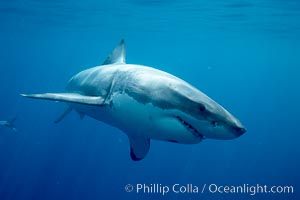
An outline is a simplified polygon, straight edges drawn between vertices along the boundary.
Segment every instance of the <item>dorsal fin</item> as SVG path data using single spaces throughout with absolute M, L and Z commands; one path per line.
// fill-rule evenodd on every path
M 124 39 L 122 39 L 120 43 L 111 53 L 106 59 L 103 64 L 103 65 L 119 63 L 120 64 L 125 64 L 125 60 L 126 52 Z

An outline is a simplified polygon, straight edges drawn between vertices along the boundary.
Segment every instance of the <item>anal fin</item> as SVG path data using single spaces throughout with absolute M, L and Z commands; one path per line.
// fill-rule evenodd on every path
M 81 120 L 84 118 L 85 114 L 84 113 L 77 110 L 77 114 L 78 113 Z
M 69 114 L 72 110 L 71 106 L 67 106 L 67 107 L 64 111 L 54 122 L 54 123 L 58 123 L 62 121 L 65 117 L 65 116 Z

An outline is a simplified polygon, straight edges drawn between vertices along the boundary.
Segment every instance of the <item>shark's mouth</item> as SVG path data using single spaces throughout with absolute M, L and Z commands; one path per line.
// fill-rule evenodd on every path
M 178 116 L 176 116 L 176 117 L 181 124 L 190 132 L 194 135 L 194 136 L 199 137 L 202 139 L 204 138 L 203 134 L 200 133 L 197 129 L 187 122 L 180 117 Z

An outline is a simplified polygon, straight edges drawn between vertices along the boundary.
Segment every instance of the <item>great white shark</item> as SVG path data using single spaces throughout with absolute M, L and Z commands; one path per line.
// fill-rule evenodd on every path
M 150 139 L 166 141 L 185 144 L 195 144 L 200 142 L 204 139 L 215 139 L 224 140 L 236 138 L 244 134 L 246 130 L 241 122 L 220 105 L 203 93 L 183 80 L 166 72 L 147 66 L 132 64 L 126 64 L 125 59 L 125 44 L 123 39 L 120 44 L 114 49 L 101 66 L 90 68 L 80 72 L 71 78 L 66 88 L 66 92 L 62 93 L 22 94 L 25 97 L 65 102 L 68 106 L 64 113 L 55 122 L 61 121 L 71 110 L 76 110 L 82 117 L 86 115 L 120 129 L 128 135 L 130 146 L 130 155 L 133 161 L 142 160 L 148 153 L 150 146 Z

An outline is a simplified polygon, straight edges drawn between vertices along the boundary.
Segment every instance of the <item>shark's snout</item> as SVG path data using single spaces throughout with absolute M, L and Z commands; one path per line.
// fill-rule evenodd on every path
M 242 127 L 237 127 L 239 126 L 235 127 L 234 126 L 233 131 L 237 138 L 238 137 L 242 135 L 247 131 L 246 128 Z

